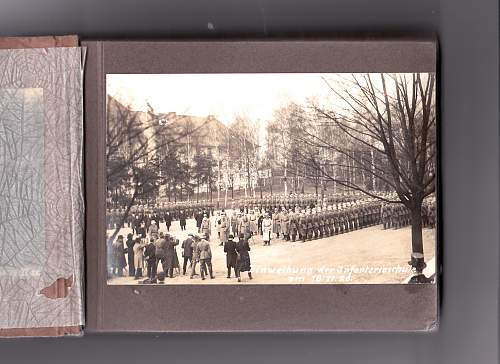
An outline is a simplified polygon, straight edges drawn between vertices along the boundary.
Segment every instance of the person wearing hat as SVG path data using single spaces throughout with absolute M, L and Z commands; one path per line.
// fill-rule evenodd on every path
M 143 222 L 142 221 L 138 227 L 137 227 L 136 231 L 136 235 L 138 235 L 141 239 L 145 239 L 146 237 L 146 232 L 145 223 Z
M 264 213 L 263 215 L 261 211 L 258 215 L 257 224 L 257 225 L 258 234 L 263 234 L 262 226 L 264 218 Z
M 215 278 L 213 274 L 211 259 L 212 259 L 212 255 L 210 245 L 208 241 L 202 238 L 197 245 L 197 250 L 199 255 L 200 263 L 201 276 L 202 280 L 205 280 L 205 276 L 207 272 L 207 267 L 211 279 Z
M 272 216 L 272 220 L 273 224 L 272 227 L 272 231 L 275 235 L 276 233 L 276 238 L 279 238 L 281 230 L 280 227 L 280 225 L 281 217 L 277 207 L 276 209 L 275 207 L 275 211 L 273 215 Z
M 298 230 L 298 214 L 293 212 L 289 214 L 291 215 L 290 216 L 289 231 L 292 243 L 293 242 L 295 242 Z
M 200 210 L 195 214 L 195 218 L 196 222 L 197 232 L 200 233 L 201 231 L 202 219 L 203 221 L 204 213 Z
M 250 222 L 247 215 L 245 214 L 244 213 L 240 222 L 238 230 L 241 233 L 239 234 L 244 234 L 245 238 L 249 238 L 251 234 L 250 226 Z
M 256 235 L 258 231 L 257 218 L 257 217 L 254 210 L 252 209 L 250 212 L 249 216 L 250 232 L 252 235 Z
M 170 211 L 167 210 L 164 215 L 164 219 L 167 229 L 168 232 L 170 228 L 172 223 L 172 216 L 170 212 Z
M 155 270 L 156 272 L 158 264 L 161 262 L 164 272 L 166 269 L 166 249 L 167 241 L 165 237 L 163 232 L 160 232 L 159 235 L 158 239 L 156 239 L 154 243 L 155 245 L 155 252 L 154 256 L 156 257 L 156 266 Z M 148 247 L 146 247 L 145 255 L 147 255 L 147 253 Z M 148 263 L 148 274 L 149 272 L 149 261 Z
M 251 264 L 249 252 L 251 250 L 247 238 L 246 240 L 244 234 L 240 234 L 239 239 L 236 245 L 237 256 L 237 260 L 236 267 L 237 265 L 236 273 L 238 278 L 238 282 L 241 282 L 241 272 L 248 272 L 248 276 L 250 280 L 253 278 L 251 272 Z
M 185 275 L 188 262 L 190 267 L 192 266 L 193 250 L 193 234 L 189 233 L 187 239 L 183 241 L 181 246 L 182 250 L 183 264 L 183 275 Z
M 312 214 L 311 210 L 308 209 L 305 216 L 307 228 L 306 229 L 306 234 L 307 240 L 312 240 L 313 236 L 313 221 Z
M 182 210 L 181 209 L 179 216 L 179 221 L 182 232 L 186 230 L 186 213 Z
M 220 235 L 221 229 L 220 224 L 221 226 L 221 219 L 220 212 L 218 211 L 216 212 L 215 223 L 217 233 L 217 237 L 220 241 Z
M 125 251 L 124 247 L 123 236 L 119 235 L 116 241 L 112 244 L 113 274 L 119 275 L 119 277 L 123 276 L 123 269 L 127 264 L 125 258 Z
M 143 275 L 143 267 L 144 253 L 144 249 L 146 246 L 148 244 L 139 237 L 135 238 L 135 243 L 133 248 L 134 254 L 135 275 L 135 279 L 140 279 Z
M 175 239 L 172 235 L 166 234 L 165 238 L 166 242 L 165 249 L 165 259 L 164 272 L 168 277 L 173 278 L 173 272 L 174 268 L 179 268 L 179 263 L 176 252 L 175 248 L 179 243 L 178 239 Z
M 299 239 L 303 241 L 301 242 L 305 242 L 307 238 L 307 221 L 304 210 L 302 210 L 298 216 L 298 231 Z
M 190 279 L 193 279 L 194 275 L 198 275 L 196 273 L 196 266 L 199 262 L 199 258 L 198 245 L 201 240 L 201 238 L 197 235 L 193 236 L 191 247 L 192 249 L 191 271 L 190 275 Z
M 266 213 L 266 215 L 262 222 L 262 229 L 263 233 L 262 234 L 264 245 L 270 245 L 271 243 L 272 235 L 273 223 L 268 213 Z
M 140 225 L 140 218 L 139 216 L 135 211 L 132 215 L 132 234 L 137 234 L 137 229 Z
M 230 218 L 230 222 L 231 232 L 233 235 L 233 236 L 237 234 L 238 232 L 238 226 L 239 220 L 238 222 L 238 217 L 235 211 L 233 209 L 233 211 Z
M 314 239 L 318 239 L 320 235 L 319 232 L 319 216 L 317 210 L 317 208 L 313 208 L 315 209 L 312 209 L 312 238 Z
M 219 228 L 220 228 L 219 232 L 220 246 L 223 246 L 224 244 L 228 239 L 228 238 L 230 231 L 230 225 L 229 220 L 224 210 L 222 210 L 219 222 L 220 223 Z
M 129 233 L 127 236 L 126 244 L 127 248 L 127 254 L 128 270 L 128 274 L 131 278 L 135 276 L 135 271 L 134 254 L 133 247 L 135 243 L 133 239 L 133 234 Z
M 204 235 L 209 237 L 211 231 L 210 220 L 207 214 L 204 214 L 204 215 L 201 226 L 201 233 Z
M 155 244 L 155 240 L 152 236 L 146 246 L 144 252 L 144 256 L 146 260 L 147 266 L 147 276 L 151 284 L 156 277 L 157 269 L 157 265 L 159 261 L 163 258 L 160 253 L 158 249 L 157 245 L 159 241 L 163 240 L 162 238 L 158 239 Z M 158 257 L 157 255 L 158 252 Z
M 227 277 L 227 279 L 231 278 L 231 269 L 232 267 L 235 273 L 235 277 L 237 277 L 237 273 L 236 268 L 237 258 L 236 243 L 233 241 L 234 237 L 232 234 L 230 234 L 227 241 L 224 244 L 224 251 L 226 254 Z
M 280 224 L 281 232 L 283 235 L 284 240 L 289 241 L 290 239 L 290 217 L 286 208 L 285 207 L 280 214 L 281 216 L 281 220 Z

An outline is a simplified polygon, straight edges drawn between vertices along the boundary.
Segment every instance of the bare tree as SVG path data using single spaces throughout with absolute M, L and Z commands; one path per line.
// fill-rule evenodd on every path
M 423 245 L 421 207 L 424 199 L 435 192 L 436 121 L 435 104 L 435 74 L 353 74 L 349 77 L 324 80 L 330 89 L 332 98 L 329 103 L 311 102 L 308 117 L 289 133 L 294 140 L 307 146 L 303 150 L 300 161 L 319 172 L 325 178 L 348 188 L 389 203 L 403 203 L 411 212 L 412 232 L 412 264 L 421 272 L 423 259 Z M 389 188 L 395 194 L 382 194 L 372 188 L 375 183 L 367 183 L 367 175 Z
M 229 125 L 228 142 L 230 146 L 229 148 L 232 160 L 235 161 L 239 161 L 239 164 L 244 172 L 246 181 L 246 187 L 245 191 L 247 194 L 247 189 L 253 189 L 252 180 L 252 176 L 256 173 L 258 161 L 258 147 L 259 149 L 257 127 L 249 119 L 243 116 L 237 116 L 232 124 Z
M 202 185 L 206 186 L 207 190 L 207 197 L 212 203 L 212 192 L 214 188 L 214 184 L 215 180 L 214 171 L 217 165 L 216 161 L 213 157 L 211 153 L 199 153 L 193 158 L 194 166 L 193 170 L 196 171 L 194 177 L 196 181 L 197 193 L 198 197 L 200 193 L 200 189 Z
M 168 185 L 168 193 L 173 189 L 175 193 L 185 191 L 192 192 L 191 179 L 188 169 L 178 156 L 184 151 L 187 139 L 204 128 L 206 122 L 201 123 L 195 127 L 186 128 L 185 123 L 180 123 L 175 120 L 168 120 L 168 115 L 156 113 L 150 106 L 147 112 L 134 111 L 130 106 L 122 104 L 115 99 L 108 96 L 107 103 L 107 136 L 106 147 L 108 199 L 114 190 L 120 190 L 122 195 L 127 191 L 128 198 L 122 202 L 125 208 L 115 230 L 108 240 L 113 241 L 120 229 L 129 216 L 131 208 L 139 201 L 155 200 L 159 193 L 159 185 Z
M 299 180 L 303 182 L 307 179 L 314 183 L 316 182 L 314 176 L 307 173 L 307 168 L 298 161 L 299 156 L 313 153 L 311 149 L 293 135 L 306 117 L 306 111 L 299 105 L 292 102 L 274 111 L 273 119 L 268 122 L 267 127 L 267 133 L 268 139 L 267 158 L 271 163 L 272 167 L 275 171 L 275 175 L 279 176 L 283 184 L 285 195 L 289 192 L 288 186 L 290 181 L 295 194 L 299 191 Z

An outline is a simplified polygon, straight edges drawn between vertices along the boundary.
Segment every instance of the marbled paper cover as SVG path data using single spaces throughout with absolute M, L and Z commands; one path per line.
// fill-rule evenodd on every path
M 71 327 L 83 325 L 83 296 L 82 292 L 84 207 L 82 163 L 82 95 L 83 57 L 81 47 L 63 48 L 0 50 L 0 325 L 0 329 L 29 329 Z

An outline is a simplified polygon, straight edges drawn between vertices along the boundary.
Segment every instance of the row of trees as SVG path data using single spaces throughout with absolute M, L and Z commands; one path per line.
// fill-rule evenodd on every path
M 227 127 L 212 117 L 199 118 L 157 113 L 150 107 L 148 112 L 133 111 L 130 106 L 122 104 L 113 98 L 108 96 L 107 111 L 107 194 L 109 204 L 124 208 L 123 220 L 127 219 L 133 205 L 157 202 L 160 195 L 169 201 L 191 201 L 219 199 L 222 186 L 226 193 L 230 189 L 232 197 L 235 187 L 235 181 L 245 185 L 245 190 L 251 187 L 251 178 L 257 165 L 258 151 L 258 128 L 243 117 L 237 117 L 233 123 Z M 111 239 L 119 232 L 117 228 Z
M 307 105 L 290 104 L 277 111 L 274 119 L 268 126 L 269 149 L 270 157 L 292 178 L 308 178 L 318 185 L 330 182 L 333 186 L 361 192 L 368 196 L 390 203 L 402 203 L 410 210 L 412 225 L 412 258 L 423 259 L 423 247 L 421 210 L 424 199 L 436 191 L 436 121 L 435 98 L 435 74 L 368 74 L 336 75 L 323 80 L 331 92 L 327 99 L 311 99 Z M 392 195 L 382 194 L 381 191 L 391 191 Z

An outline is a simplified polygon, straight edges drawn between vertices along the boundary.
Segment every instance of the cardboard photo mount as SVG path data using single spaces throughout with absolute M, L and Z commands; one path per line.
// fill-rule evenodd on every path
M 209 285 L 119 286 L 107 285 L 105 232 L 106 208 L 106 171 L 105 154 L 106 132 L 106 74 L 221 73 L 329 73 L 386 72 L 391 73 L 436 72 L 437 56 L 437 43 L 434 38 L 420 39 L 362 40 L 246 41 L 83 41 L 82 46 L 87 47 L 87 56 L 85 78 L 85 173 L 87 214 L 86 219 L 86 294 L 87 314 L 86 331 L 91 332 L 316 332 L 339 331 L 432 331 L 437 329 L 439 320 L 438 306 L 439 282 L 435 284 L 379 284 L 269 285 Z M 436 243 L 439 251 L 440 242 L 438 232 Z

